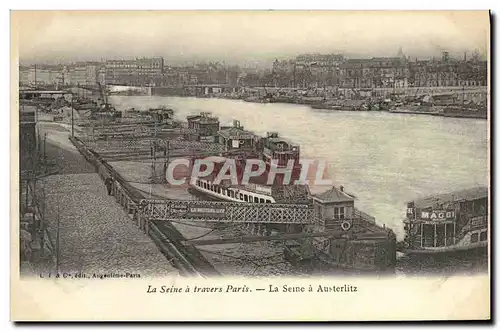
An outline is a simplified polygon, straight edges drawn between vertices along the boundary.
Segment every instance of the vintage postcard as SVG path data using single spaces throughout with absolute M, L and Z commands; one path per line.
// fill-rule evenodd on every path
M 490 313 L 490 13 L 486 11 L 11 11 L 11 200 L 11 319 L 15 321 L 343 321 L 490 320 Z

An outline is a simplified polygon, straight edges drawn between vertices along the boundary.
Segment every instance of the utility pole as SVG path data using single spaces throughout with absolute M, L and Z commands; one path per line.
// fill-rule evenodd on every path
M 153 139 L 152 141 L 150 141 L 151 160 L 151 183 L 154 183 L 156 174 L 155 164 L 156 154 L 156 143 Z M 151 187 L 150 189 L 150 196 L 151 194 Z
M 71 136 L 74 137 L 74 106 L 73 102 L 74 102 L 73 98 L 73 94 L 71 94 Z
M 46 144 L 47 136 L 47 132 L 44 133 L 43 149 L 43 159 L 45 165 L 46 162 Z
M 164 151 L 164 161 L 163 174 L 165 181 L 166 184 L 167 182 L 167 175 L 166 173 L 168 165 L 170 161 L 170 141 L 168 138 L 166 141 L 166 145 Z

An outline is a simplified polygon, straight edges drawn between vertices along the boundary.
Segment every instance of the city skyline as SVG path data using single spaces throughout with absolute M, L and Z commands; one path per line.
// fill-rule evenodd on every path
M 479 52 L 483 57 L 487 55 L 489 47 L 489 26 L 484 18 L 489 12 L 350 12 L 314 11 L 307 14 L 291 11 L 211 12 L 71 12 L 48 12 L 39 13 L 25 12 L 16 14 L 16 21 L 19 25 L 19 56 L 21 64 L 69 62 L 141 57 L 146 56 L 163 57 L 168 64 L 177 65 L 201 62 L 217 61 L 247 66 L 269 66 L 275 59 L 292 58 L 303 53 L 341 53 L 348 57 L 395 56 L 400 46 L 406 55 L 412 58 L 426 58 L 439 57 L 443 51 L 448 51 L 452 57 L 462 58 L 464 53 Z M 31 24 L 25 24 L 28 18 Z

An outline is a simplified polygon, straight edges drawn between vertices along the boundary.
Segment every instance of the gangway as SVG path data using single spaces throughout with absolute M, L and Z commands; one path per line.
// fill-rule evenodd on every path
M 172 219 L 189 221 L 204 222 L 233 223 L 274 224 L 313 224 L 314 220 L 314 215 L 312 206 L 308 204 L 248 204 L 236 202 L 203 201 L 189 200 L 148 200 L 139 201 L 139 208 L 150 219 L 167 221 Z

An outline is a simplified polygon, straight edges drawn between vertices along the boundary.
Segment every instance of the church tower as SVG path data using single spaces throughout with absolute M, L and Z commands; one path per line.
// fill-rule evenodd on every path
M 403 60 L 406 60 L 406 58 L 405 54 L 404 54 L 401 46 L 399 46 L 399 51 L 398 49 L 397 57 Z

